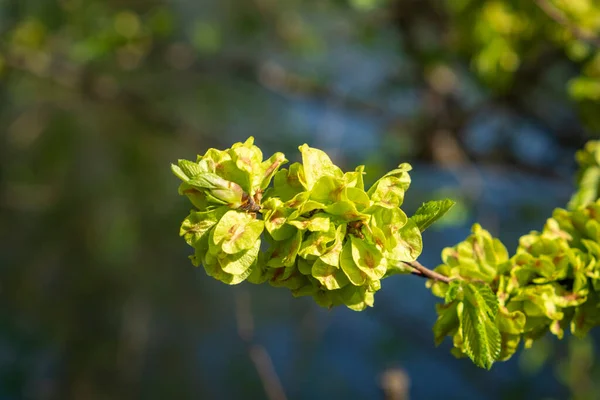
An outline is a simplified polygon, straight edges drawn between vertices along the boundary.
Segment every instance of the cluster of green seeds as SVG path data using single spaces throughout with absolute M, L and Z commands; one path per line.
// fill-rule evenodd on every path
M 187 196 L 195 208 L 183 222 L 180 233 L 195 251 L 191 258 L 194 265 L 202 265 L 207 274 L 227 284 L 237 284 L 245 280 L 258 284 L 266 282 L 276 287 L 286 287 L 296 296 L 312 296 L 320 306 L 329 307 L 343 304 L 354 310 L 362 310 L 373 305 L 375 292 L 381 288 L 380 280 L 395 273 L 406 273 L 412 270 L 404 263 L 416 260 L 422 249 L 421 230 L 441 214 L 434 201 L 419 214 L 409 219 L 400 207 L 410 183 L 410 165 L 404 164 L 386 174 L 365 191 L 363 179 L 364 166 L 345 173 L 322 151 L 305 145 L 299 147 L 303 163 L 293 163 L 287 168 L 280 168 L 287 161 L 282 153 L 276 153 L 264 162 L 262 153 L 250 137 L 246 142 L 235 144 L 228 150 L 210 149 L 195 161 L 180 160 L 171 169 L 182 181 L 178 193 Z
M 600 185 L 600 142 L 592 141 L 576 155 L 581 167 L 578 178 L 579 190 L 574 195 L 567 209 L 558 208 L 547 221 L 542 231 L 522 236 L 515 254 L 511 258 L 504 245 L 476 224 L 470 236 L 464 241 L 442 252 L 443 263 L 435 271 L 450 278 L 450 283 L 430 282 L 434 294 L 445 298 L 445 304 L 437 305 L 438 319 L 434 327 L 436 342 L 440 343 L 447 336 L 451 336 L 454 344 L 453 353 L 458 356 L 470 356 L 478 365 L 489 367 L 495 361 L 508 359 L 515 353 L 522 342 L 527 349 L 538 339 L 549 332 L 561 339 L 568 328 L 575 336 L 584 337 L 592 328 L 600 325 L 600 201 L 598 197 Z

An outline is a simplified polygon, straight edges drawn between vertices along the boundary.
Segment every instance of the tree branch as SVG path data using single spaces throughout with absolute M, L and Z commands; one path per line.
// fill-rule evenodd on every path
M 600 38 L 592 33 L 582 29 L 571 21 L 569 19 L 564 13 L 548 0 L 534 0 L 540 9 L 552 19 L 570 31 L 574 37 L 597 47 L 600 47 Z
M 416 275 L 430 279 L 439 281 L 449 283 L 452 279 L 427 268 L 421 264 L 417 261 L 413 261 L 409 262 L 403 262 L 414 270 L 412 273 Z

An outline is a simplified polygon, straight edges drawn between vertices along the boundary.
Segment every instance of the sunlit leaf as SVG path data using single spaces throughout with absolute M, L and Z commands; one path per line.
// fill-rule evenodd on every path
M 435 201 L 430 201 L 422 205 L 411 218 L 419 228 L 421 232 L 428 228 L 430 226 L 436 221 L 442 217 L 451 209 L 455 202 L 446 198 L 445 200 Z

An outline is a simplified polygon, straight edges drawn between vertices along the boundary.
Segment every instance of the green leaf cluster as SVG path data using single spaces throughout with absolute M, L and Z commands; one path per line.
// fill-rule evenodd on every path
M 458 356 L 469 356 L 478 366 L 490 368 L 494 361 L 508 359 L 515 353 L 521 342 L 527 349 L 539 338 L 549 332 L 562 339 L 567 328 L 576 336 L 584 337 L 591 328 L 600 325 L 600 206 L 597 177 L 599 147 L 597 142 L 591 142 L 577 156 L 582 168 L 579 177 L 580 189 L 572 198 L 569 209 L 556 209 L 541 232 L 533 232 L 521 238 L 515 254 L 510 259 L 505 247 L 477 224 L 473 226 L 472 233 L 464 242 L 442 251 L 443 263 L 435 271 L 451 278 L 450 284 L 438 281 L 428 283 L 434 294 L 445 299 L 444 304 L 437 306 L 438 318 L 433 330 L 438 345 L 447 336 L 453 337 L 453 353 Z
M 576 159 L 580 167 L 577 176 L 577 185 L 578 189 L 571 199 L 568 205 L 568 209 L 575 209 L 588 204 L 594 201 L 600 197 L 600 141 L 589 141 L 584 148 L 576 153 Z
M 312 296 L 319 305 L 326 307 L 341 305 L 359 311 L 373 305 L 375 292 L 381 288 L 381 279 L 397 273 L 407 273 L 412 270 L 404 263 L 416 260 L 422 250 L 421 232 L 448 211 L 453 204 L 450 200 L 428 202 L 409 218 L 400 207 L 410 183 L 410 164 L 402 164 L 382 177 L 366 190 L 363 180 L 364 166 L 359 166 L 354 171 L 342 172 L 323 151 L 304 145 L 299 147 L 303 162 L 292 163 L 288 168 L 279 168 L 287 161 L 282 153 L 276 153 L 264 162 L 261 152 L 250 137 L 245 143 L 237 143 L 225 151 L 210 149 L 195 161 L 180 160 L 172 168 L 174 174 L 182 180 L 178 193 L 188 197 L 195 208 L 183 222 L 180 233 L 195 252 L 191 259 L 195 266 L 202 265 L 209 275 L 227 284 L 237 284 L 243 281 L 288 288 L 294 296 Z

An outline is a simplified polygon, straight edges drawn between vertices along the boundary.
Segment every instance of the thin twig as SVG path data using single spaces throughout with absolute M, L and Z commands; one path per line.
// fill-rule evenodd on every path
M 254 323 L 250 303 L 250 294 L 245 291 L 241 291 L 236 294 L 236 320 L 239 337 L 245 342 L 248 348 L 249 356 L 255 367 L 262 383 L 268 400 L 287 400 L 287 398 L 282 385 L 273 365 L 271 358 L 264 346 L 254 343 Z
M 600 47 L 600 38 L 592 33 L 581 28 L 575 24 L 559 9 L 548 0 L 534 0 L 540 9 L 555 21 L 563 26 L 571 32 L 573 36 L 579 39 L 597 47 Z
M 413 274 L 442 282 L 449 283 L 452 279 L 429 269 L 424 266 L 417 261 L 403 262 L 407 265 L 414 269 Z

